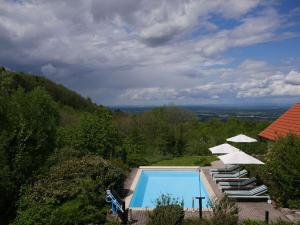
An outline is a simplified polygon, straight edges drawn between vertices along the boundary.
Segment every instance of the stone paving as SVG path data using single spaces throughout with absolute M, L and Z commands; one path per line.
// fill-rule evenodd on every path
M 138 170 L 138 168 L 132 168 L 130 173 L 127 177 L 127 178 L 124 183 L 124 193 L 125 191 L 124 195 L 129 195 L 130 193 L 129 194 L 130 187 L 133 181 L 134 177 L 135 177 Z
M 237 204 L 240 210 L 239 214 L 239 218 L 241 221 L 245 219 L 253 219 L 264 220 L 265 215 L 265 211 L 268 210 L 269 212 L 269 218 L 271 222 L 280 218 L 284 220 L 288 220 L 284 213 L 277 209 L 271 204 L 264 202 L 238 202 Z M 221 198 L 223 195 L 221 191 L 218 188 L 217 184 L 214 182 L 209 174 L 209 169 L 213 167 L 216 168 L 222 168 L 226 166 L 220 161 L 213 162 L 211 167 L 203 167 L 201 168 L 208 181 L 211 186 L 217 197 L 217 198 Z M 142 225 L 146 224 L 148 219 L 149 211 L 141 210 L 130 210 L 129 215 L 130 224 Z M 125 183 L 124 188 L 128 190 L 130 186 L 137 171 L 137 169 L 132 169 L 132 170 Z M 194 217 L 198 216 L 198 211 L 185 211 L 185 217 Z M 204 214 L 204 216 L 208 214 Z
M 288 219 L 280 210 L 275 208 L 273 204 L 269 204 L 266 202 L 238 202 L 237 204 L 239 208 L 240 212 L 239 213 L 239 218 L 241 221 L 245 219 L 251 219 L 264 220 L 265 216 L 265 210 L 269 211 L 269 220 L 272 221 L 279 219 L 288 220 Z M 202 169 L 215 193 L 218 197 L 222 197 L 223 195 L 221 191 L 218 188 L 217 184 L 214 182 L 209 174 L 209 169 L 212 168 L 223 168 L 226 166 L 220 161 L 216 161 L 214 162 L 213 162 L 211 167 L 202 167 Z

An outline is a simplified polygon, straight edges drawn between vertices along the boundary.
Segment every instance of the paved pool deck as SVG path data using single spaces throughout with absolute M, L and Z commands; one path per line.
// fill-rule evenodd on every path
M 288 220 L 288 219 L 280 210 L 275 208 L 276 207 L 272 204 L 268 204 L 267 202 L 237 202 L 240 211 L 239 213 L 239 217 L 240 221 L 242 221 L 246 219 L 249 219 L 264 220 L 265 216 L 265 210 L 269 211 L 269 219 L 270 221 L 274 221 L 279 219 Z M 212 188 L 216 194 L 219 198 L 223 197 L 223 193 L 218 189 L 218 186 L 213 180 L 209 173 L 209 169 L 214 168 L 223 168 L 226 166 L 220 161 L 216 161 L 212 163 L 211 167 L 203 167 L 201 168 L 208 180 Z
M 239 215 L 240 222 L 245 219 L 249 219 L 264 220 L 265 212 L 267 209 L 269 212 L 269 220 L 272 221 L 276 220 L 280 218 L 284 220 L 289 220 L 280 210 L 276 209 L 273 205 L 266 202 L 238 202 L 237 204 L 240 210 Z M 220 161 L 214 161 L 210 167 L 200 167 L 206 179 L 209 184 L 211 189 L 214 193 L 217 198 L 222 198 L 223 194 L 218 188 L 217 184 L 213 181 L 209 173 L 209 168 L 225 168 L 224 164 Z M 146 224 L 150 211 L 151 210 L 129 210 L 129 220 L 132 221 L 131 224 L 142 225 Z M 128 196 L 133 194 L 131 189 L 135 178 L 138 172 L 138 168 L 133 168 L 130 173 L 126 180 L 124 185 L 124 189 L 128 190 Z M 185 217 L 198 217 L 198 211 L 185 211 Z M 206 212 L 203 216 L 208 216 L 210 212 Z

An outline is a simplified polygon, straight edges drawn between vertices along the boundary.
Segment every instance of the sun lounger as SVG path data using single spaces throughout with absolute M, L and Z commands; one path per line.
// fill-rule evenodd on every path
M 233 174 L 239 171 L 240 171 L 239 167 L 238 169 L 226 172 L 211 172 L 210 175 L 212 176 L 218 174 Z
M 225 194 L 227 194 L 229 196 L 259 196 L 267 192 L 268 190 L 267 186 L 263 185 L 260 186 L 255 188 L 254 188 L 250 190 L 225 190 Z
M 240 186 L 238 187 L 245 186 L 252 184 L 255 184 L 256 180 L 256 178 L 254 177 L 251 178 L 237 181 L 220 182 L 219 183 L 220 186 L 225 187 L 233 187 Z
M 226 173 L 234 171 L 240 168 L 240 166 L 238 165 L 234 165 L 228 168 L 214 168 L 210 169 L 210 172 L 211 174 L 216 173 Z
M 244 176 L 247 175 L 248 171 L 247 173 L 247 170 L 243 169 L 243 170 L 237 172 L 233 174 L 214 174 L 213 177 L 214 180 L 218 178 L 239 178 Z
M 225 191 L 225 192 L 229 198 L 233 198 L 237 200 L 268 200 L 268 203 L 271 203 L 270 199 L 271 200 L 269 195 L 262 195 L 268 191 L 267 187 L 265 185 L 261 185 L 261 186 L 255 188 L 251 190 L 234 190 L 236 191 L 231 190 Z
M 237 190 L 235 189 L 242 190 L 249 190 L 255 187 L 255 185 L 250 185 L 246 186 L 242 186 L 240 187 L 234 186 L 219 186 L 219 189 L 223 192 L 227 190 Z
M 248 177 L 242 177 L 238 178 L 215 178 L 213 179 L 216 183 L 221 182 L 236 182 L 249 179 Z
M 271 201 L 271 197 L 268 195 L 261 195 L 247 196 L 241 195 L 243 196 L 233 195 L 226 195 L 230 198 L 233 198 L 237 200 L 245 200 L 243 201 L 250 200 L 267 200 L 268 204 L 272 203 L 271 202 L 270 199 Z

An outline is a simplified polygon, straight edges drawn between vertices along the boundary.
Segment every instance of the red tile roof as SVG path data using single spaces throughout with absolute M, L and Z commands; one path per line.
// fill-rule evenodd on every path
M 286 135 L 289 133 L 295 134 L 300 136 L 300 103 L 298 103 L 293 106 L 286 112 L 282 115 L 264 130 L 258 135 L 262 137 L 273 141 L 274 141 L 281 137 Z

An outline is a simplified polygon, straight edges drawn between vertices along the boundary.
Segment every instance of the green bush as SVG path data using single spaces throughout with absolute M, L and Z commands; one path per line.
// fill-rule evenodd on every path
M 210 213 L 209 213 L 208 217 L 200 220 L 201 219 L 186 219 L 183 224 L 186 225 L 237 225 L 238 223 L 238 208 L 233 200 L 225 196 L 223 199 L 219 200 L 215 199 L 210 201 L 209 204 L 212 208 L 212 212 Z
M 145 166 L 149 165 L 149 163 L 142 155 L 134 154 L 133 155 L 129 155 L 127 159 L 127 163 L 130 167 L 134 167 Z
M 223 199 L 219 200 L 215 199 L 216 200 L 211 200 L 209 203 L 212 209 L 212 211 L 208 217 L 209 218 L 201 219 L 189 219 L 185 220 L 183 224 L 186 225 L 237 225 L 238 223 L 238 208 L 233 200 L 225 196 Z
M 216 199 L 209 202 L 209 204 L 212 209 L 212 211 L 208 217 L 201 219 L 186 219 L 183 224 L 184 225 L 237 225 L 238 223 L 238 208 L 233 200 L 225 196 L 224 198 L 220 200 Z
M 1 222 L 12 219 L 15 213 L 15 205 L 19 195 L 19 190 L 20 186 L 31 181 L 32 177 L 40 168 L 46 162 L 47 158 L 55 149 L 56 133 L 59 120 L 59 115 L 57 109 L 57 105 L 46 91 L 40 88 L 37 88 L 27 93 L 20 89 L 11 92 L 5 89 L 7 86 L 3 84 L 0 75 L 0 172 L 0 218 Z M 2 89 L 6 90 L 4 93 Z
M 249 219 L 244 221 L 240 224 L 243 225 L 266 225 L 266 222 L 258 220 L 251 220 Z
M 210 206 L 211 204 L 212 211 L 210 220 L 209 220 L 211 224 L 216 225 L 236 225 L 238 221 L 238 212 L 239 210 L 235 203 L 235 201 L 229 198 L 225 195 L 225 197 L 220 200 L 216 199 L 209 202 Z
M 183 225 L 212 225 L 210 221 L 207 219 L 201 219 L 203 220 L 197 219 L 186 219 L 185 221 L 184 219 Z
M 177 205 L 169 205 L 167 206 L 161 206 L 154 209 L 152 214 L 151 215 L 149 220 L 148 225 L 167 225 L 165 224 L 172 225 L 181 225 L 184 217 L 184 212 L 181 206 Z
M 244 221 L 240 224 L 243 225 L 268 225 L 265 221 L 255 220 L 251 220 L 249 219 Z M 297 225 L 297 223 L 290 222 L 288 221 L 279 220 L 269 223 L 271 225 Z
M 156 207 L 150 215 L 149 218 L 148 225 L 181 225 L 183 222 L 184 217 L 183 202 L 179 202 L 179 200 L 177 199 L 171 198 L 171 196 L 169 195 L 161 195 L 156 201 Z
M 112 165 L 98 156 L 87 156 L 80 158 L 72 158 L 51 167 L 47 173 L 38 177 L 36 182 L 32 186 L 24 188 L 21 198 L 18 205 L 18 215 L 13 225 L 29 224 L 27 225 L 56 225 L 83 224 L 94 223 L 101 224 L 105 223 L 108 206 L 105 201 L 105 189 L 113 189 L 120 193 L 123 186 L 123 182 L 125 177 L 122 170 Z
M 120 222 L 112 221 L 108 221 L 103 225 L 121 225 L 121 223 Z
M 115 158 L 116 154 L 117 146 L 120 145 L 120 138 L 117 130 L 112 121 L 112 117 L 111 113 L 107 110 L 100 107 L 93 113 L 83 113 L 82 117 L 81 117 L 79 122 L 74 125 L 65 127 L 59 129 L 58 136 L 58 143 L 59 147 L 63 147 L 68 146 L 76 150 L 81 151 L 86 154 L 91 153 L 99 155 L 105 158 Z
M 288 203 L 289 208 L 291 208 L 300 209 L 300 200 L 289 200 Z
M 271 191 L 273 199 L 281 206 L 287 207 L 290 200 L 292 200 L 291 205 L 296 206 L 300 199 L 300 160 L 300 138 L 293 135 L 289 135 L 285 137 L 280 139 L 276 142 L 271 150 L 268 155 L 267 167 L 270 174 L 271 180 Z

